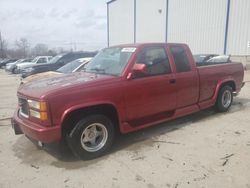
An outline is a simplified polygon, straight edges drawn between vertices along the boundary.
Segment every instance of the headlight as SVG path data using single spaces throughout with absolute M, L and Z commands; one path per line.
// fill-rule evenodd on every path
M 47 120 L 48 118 L 47 113 L 47 109 L 46 102 L 42 101 L 28 100 L 29 107 L 31 108 L 30 111 L 30 115 L 37 118 L 41 120 Z
M 46 107 L 46 102 L 42 102 L 33 100 L 28 100 L 28 103 L 30 107 L 41 111 L 46 111 L 47 110 Z
M 24 72 L 32 72 L 33 70 L 33 68 L 29 67 L 31 68 L 26 68 L 25 67 Z
M 32 100 L 28 100 L 28 103 L 31 108 L 34 108 L 40 110 L 40 102 Z

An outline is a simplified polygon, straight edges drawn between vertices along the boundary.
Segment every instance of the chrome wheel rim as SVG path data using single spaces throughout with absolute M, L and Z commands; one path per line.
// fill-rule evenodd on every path
M 222 96 L 222 105 L 226 108 L 230 106 L 232 99 L 232 95 L 230 91 L 228 90 L 224 91 L 224 92 Z
M 82 133 L 81 138 L 81 144 L 84 149 L 89 152 L 95 152 L 99 150 L 106 144 L 108 136 L 108 132 L 106 128 L 103 124 L 99 123 L 93 123 L 86 127 Z

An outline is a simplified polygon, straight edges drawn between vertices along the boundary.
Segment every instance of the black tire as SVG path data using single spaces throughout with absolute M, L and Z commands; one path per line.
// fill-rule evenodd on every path
M 222 87 L 219 92 L 215 106 L 216 111 L 220 112 L 224 112 L 228 111 L 229 107 L 230 108 L 233 101 L 233 99 L 232 88 L 230 86 L 226 85 Z M 226 99 L 227 98 L 228 98 L 227 102 L 225 102 L 225 95 L 227 95 Z
M 13 74 L 17 74 L 17 71 L 16 66 L 13 70 Z
M 75 155 L 80 158 L 84 160 L 90 160 L 99 157 L 103 155 L 109 150 L 112 145 L 114 139 L 115 129 L 114 131 L 114 126 L 111 120 L 105 116 L 103 115 L 90 115 L 92 116 L 88 116 L 81 119 L 76 123 L 74 127 L 66 137 L 67 142 L 70 148 Z M 91 147 L 93 148 L 96 146 L 90 146 L 93 145 L 90 141 L 83 141 L 85 138 L 85 136 L 87 140 L 93 138 L 97 144 L 100 140 L 99 146 L 100 148 L 96 150 L 90 151 Z M 97 128 L 96 129 L 95 134 L 92 130 L 92 128 L 94 124 L 95 124 Z M 102 134 L 99 132 L 104 132 Z M 96 135 L 101 134 L 97 136 L 96 137 Z M 97 130 L 98 127 L 99 130 Z M 86 131 L 91 131 L 89 132 Z M 87 135 L 84 134 L 89 134 Z M 103 135 L 108 135 L 106 136 Z

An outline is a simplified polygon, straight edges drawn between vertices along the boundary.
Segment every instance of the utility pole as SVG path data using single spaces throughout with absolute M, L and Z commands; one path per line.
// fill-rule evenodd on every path
M 6 56 L 6 41 L 2 38 L 1 31 L 0 32 L 0 58 L 5 58 Z
M 74 43 L 74 51 L 78 50 L 77 49 L 77 45 L 75 41 Z
M 1 30 L 0 32 L 0 57 L 3 58 L 3 43 L 1 34 Z
M 73 49 L 73 43 L 71 38 L 70 47 L 71 48 L 70 50 L 72 53 Z

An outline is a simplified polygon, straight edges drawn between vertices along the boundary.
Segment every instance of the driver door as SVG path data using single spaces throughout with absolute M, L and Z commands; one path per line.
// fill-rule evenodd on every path
M 176 87 L 174 75 L 172 72 L 167 54 L 164 46 L 152 46 L 148 47 L 145 47 L 138 53 L 135 64 L 146 64 L 146 73 L 143 75 L 134 75 L 133 79 L 127 80 L 127 84 L 125 92 L 125 100 L 127 120 L 128 121 L 138 120 L 144 118 L 156 116 L 162 114 L 167 114 L 175 109 L 176 105 Z

